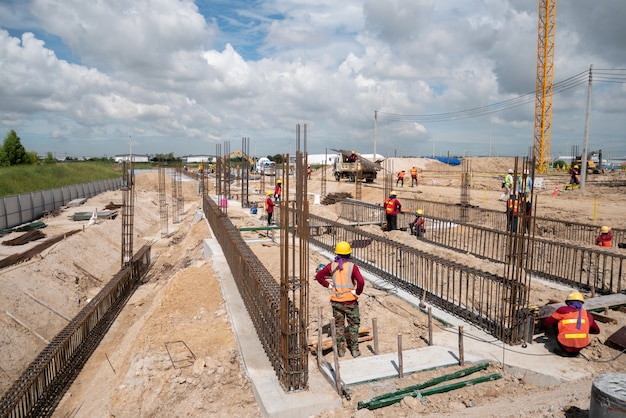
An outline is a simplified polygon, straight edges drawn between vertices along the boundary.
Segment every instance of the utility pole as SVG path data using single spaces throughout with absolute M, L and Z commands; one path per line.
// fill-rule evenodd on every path
M 376 156 L 376 152 L 377 134 L 377 110 L 375 110 L 374 115 L 374 138 L 373 157 L 373 161 L 375 161 L 377 160 Z
M 593 64 L 591 64 L 589 71 L 588 92 L 586 110 L 586 118 L 584 132 L 584 136 L 583 153 L 581 157 L 580 188 L 584 189 L 587 175 L 587 166 L 588 144 L 589 127 L 590 113 L 590 109 L 592 90 L 592 72 Z

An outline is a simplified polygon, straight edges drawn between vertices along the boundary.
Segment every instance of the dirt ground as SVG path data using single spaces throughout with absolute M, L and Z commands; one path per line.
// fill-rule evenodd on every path
M 200 219 L 200 200 L 195 182 L 183 182 L 185 205 L 178 224 L 169 223 L 167 236 L 161 237 L 157 173 L 138 173 L 136 184 L 134 249 L 152 241 L 153 267 L 60 403 L 54 417 L 177 417 L 188 416 L 251 417 L 262 416 L 239 355 L 212 261 L 203 258 L 202 240 L 211 236 L 205 221 Z M 108 192 L 88 200 L 83 207 L 65 209 L 62 213 L 42 220 L 48 225 L 43 230 L 49 238 L 77 228 L 81 230 L 27 262 L 1 270 L 0 304 L 3 308 L 0 324 L 0 390 L 5 391 L 28 364 L 120 267 L 121 218 L 98 221 L 94 226 L 85 221 L 68 221 L 67 216 L 77 211 L 101 210 L 109 202 L 121 203 L 121 192 Z M 351 401 L 344 400 L 342 407 L 323 412 L 317 417 L 448 416 L 489 417 L 583 417 L 588 415 L 592 380 L 601 373 L 626 370 L 626 356 L 604 344 L 606 339 L 626 323 L 626 313 L 616 310 L 608 313 L 617 323 L 600 323 L 601 332 L 583 352 L 584 356 L 571 360 L 572 369 L 588 371 L 588 378 L 541 389 L 518 374 L 503 372 L 494 363 L 484 374 L 502 372 L 503 379 L 425 398 L 424 404 L 408 397 L 399 404 L 373 411 L 357 410 L 357 402 L 458 369 L 436 370 L 354 387 Z M 570 218 L 585 222 L 624 228 L 623 208 L 626 203 L 625 189 L 593 185 L 594 180 L 623 178 L 616 172 L 591 178 L 585 190 L 563 191 L 567 173 L 545 175 L 544 186 L 537 194 L 539 216 Z M 397 334 L 402 332 L 404 349 L 427 346 L 427 318 L 419 309 L 385 289 L 368 283 L 367 296 L 361 300 L 362 325 L 377 317 L 381 352 L 395 352 Z M 426 199 L 455 203 L 459 201 L 458 181 L 460 169 L 424 159 L 396 159 L 392 165 L 397 169 L 419 167 L 422 183 L 416 188 L 397 188 L 400 200 Z M 470 194 L 473 205 L 504 210 L 504 202 L 500 202 L 500 178 L 513 163 L 512 159 L 472 159 L 472 168 L 476 173 Z M 315 313 L 321 306 L 327 319 L 330 314 L 327 292 L 312 279 L 316 265 L 328 261 L 322 255 L 310 252 L 310 312 Z M 568 290 L 533 280 L 531 303 L 541 304 L 563 299 Z M 269 239 L 261 244 L 250 244 L 270 271 L 279 271 L 278 244 Z M 236 226 L 262 225 L 262 210 L 256 217 L 234 210 L 228 210 Z M 381 180 L 362 188 L 363 201 L 382 201 Z M 424 245 L 406 232 L 392 231 L 387 237 L 415 246 Z M 354 183 L 329 181 L 326 192 L 354 192 Z M 439 252 L 483 269 L 490 269 L 489 263 L 450 252 Z M 315 171 L 308 185 L 312 203 L 321 186 L 321 171 Z M 336 215 L 334 206 L 310 205 L 311 212 L 324 216 Z M 19 248 L 0 246 L 0 258 L 33 247 L 34 243 Z M 317 335 L 317 317 L 310 320 L 309 334 Z M 249 200 L 261 202 L 263 189 Z M 546 348 L 543 362 L 555 355 Z M 560 196 L 552 196 L 555 185 L 559 185 Z M 365 356 L 373 354 L 364 347 L 361 351 Z M 259 190 L 258 184 L 251 182 L 251 190 Z M 436 326 L 436 332 L 450 332 Z M 11 233 L 0 241 L 14 238 Z M 529 355 L 528 362 L 538 361 Z

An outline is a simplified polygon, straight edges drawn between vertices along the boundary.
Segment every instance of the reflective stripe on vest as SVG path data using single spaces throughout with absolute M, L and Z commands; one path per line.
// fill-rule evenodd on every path
M 343 262 L 343 270 L 337 269 L 338 263 L 336 262 L 332 262 L 330 270 L 334 272 L 332 278 L 333 282 L 330 299 L 336 302 L 345 302 L 357 300 L 357 297 L 350 292 L 355 289 L 355 285 L 352 282 L 353 263 L 349 262 Z
M 588 315 L 584 308 L 581 308 L 581 329 L 576 328 L 579 312 L 575 311 L 564 314 L 560 314 L 556 312 L 552 315 L 555 319 L 559 320 L 558 327 L 558 334 L 557 339 L 564 347 L 579 348 L 583 348 L 590 344 Z

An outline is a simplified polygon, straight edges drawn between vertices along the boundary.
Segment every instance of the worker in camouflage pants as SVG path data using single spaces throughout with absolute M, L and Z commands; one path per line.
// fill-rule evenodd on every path
M 345 324 L 347 319 L 351 353 L 354 358 L 361 355 L 358 345 L 358 330 L 360 323 L 360 318 L 358 302 L 358 296 L 363 292 L 364 280 L 357 266 L 351 260 L 351 245 L 345 241 L 337 242 L 335 250 L 336 257 L 333 262 L 329 263 L 317 272 L 315 278 L 324 287 L 330 289 L 330 299 L 336 326 L 336 342 L 339 357 L 343 357 L 346 351 Z

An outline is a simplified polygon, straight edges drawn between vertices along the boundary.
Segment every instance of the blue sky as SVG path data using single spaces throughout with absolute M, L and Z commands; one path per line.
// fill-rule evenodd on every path
M 527 155 L 534 138 L 534 98 L 537 51 L 537 2 L 524 0 L 347 0 L 340 2 L 325 0 L 195 0 L 111 0 L 95 3 L 76 0 L 2 0 L 0 6 L 0 131 L 3 137 L 14 128 L 27 150 L 64 156 L 110 156 L 128 152 L 130 142 L 135 153 L 214 154 L 217 145 L 229 142 L 231 151 L 240 148 L 242 136 L 250 138 L 251 152 L 258 156 L 295 151 L 295 124 L 307 124 L 308 152 L 323 153 L 326 148 L 353 148 L 368 154 L 374 149 L 374 111 L 378 111 L 376 151 L 387 156 L 444 154 L 465 155 Z M 619 0 L 558 2 L 554 81 L 563 87 L 553 97 L 551 157 L 570 153 L 572 146 L 583 146 L 588 70 L 593 63 L 594 75 L 589 138 L 589 149 L 602 149 L 609 158 L 626 157 L 626 84 L 626 27 L 621 21 L 626 14 L 626 2 Z

